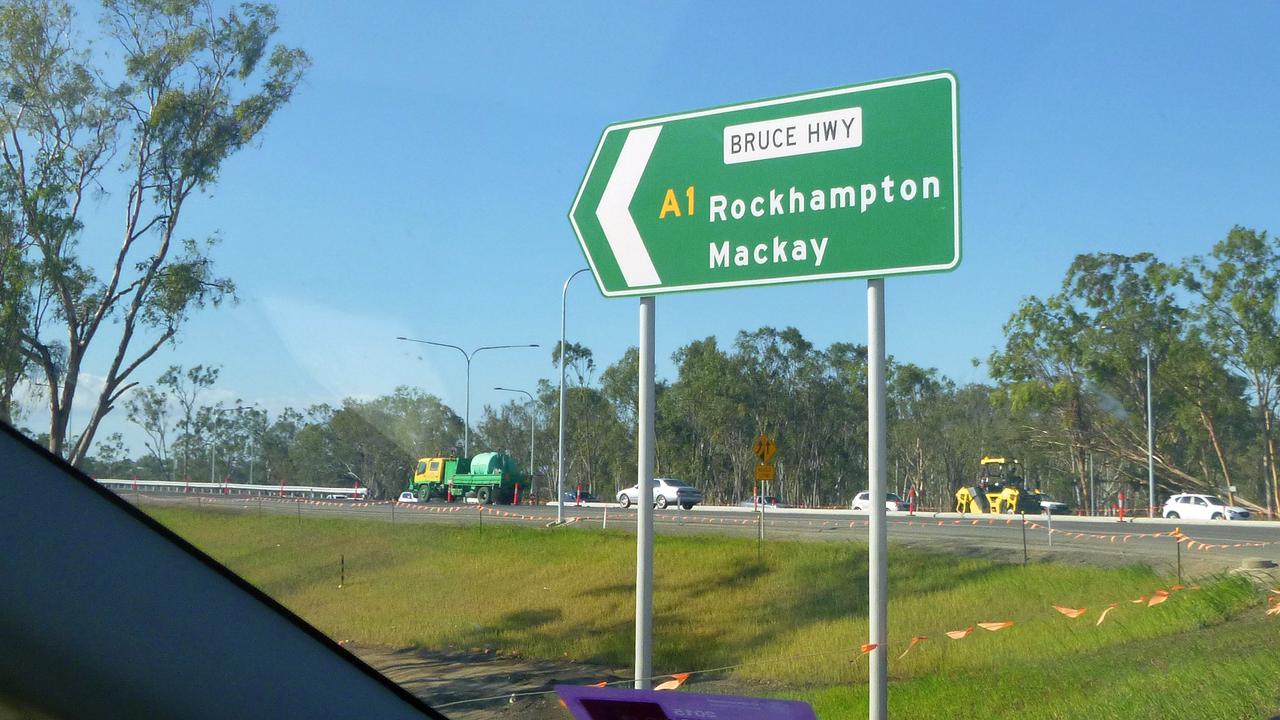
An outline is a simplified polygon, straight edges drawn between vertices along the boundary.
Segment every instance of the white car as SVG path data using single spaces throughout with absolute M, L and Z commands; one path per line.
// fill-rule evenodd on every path
M 420 501 L 418 497 L 411 491 L 406 491 L 401 493 L 397 500 L 399 503 L 419 503 Z
M 702 502 L 703 496 L 701 492 L 684 481 L 667 478 L 653 478 L 653 504 L 661 510 L 669 505 L 678 505 L 686 510 L 692 509 L 696 504 Z M 618 492 L 616 498 L 621 507 L 626 508 L 638 502 L 639 498 L 638 485 L 633 485 Z
M 1048 495 L 1040 494 L 1038 497 L 1043 512 L 1050 514 L 1065 514 L 1070 511 L 1070 507 L 1065 503 L 1051 499 Z
M 857 494 L 854 498 L 851 504 L 851 509 L 855 511 L 861 511 L 865 512 L 871 509 L 870 491 L 864 491 Z M 907 508 L 907 503 L 900 497 L 893 493 L 886 493 L 885 508 L 890 511 L 899 511 Z
M 1236 506 L 1228 506 L 1217 496 L 1202 494 L 1184 494 L 1173 495 L 1164 505 L 1162 512 L 1163 517 L 1171 519 L 1209 519 L 1213 520 L 1230 519 L 1246 519 L 1251 515 L 1247 509 Z

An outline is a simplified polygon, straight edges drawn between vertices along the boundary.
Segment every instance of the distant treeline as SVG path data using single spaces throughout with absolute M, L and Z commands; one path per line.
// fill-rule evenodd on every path
M 1020 458 L 1031 484 L 1076 505 L 1087 506 L 1092 465 L 1097 504 L 1110 504 L 1121 489 L 1141 507 L 1146 501 L 1147 360 L 1150 355 L 1158 498 L 1183 489 L 1234 494 L 1236 501 L 1263 506 L 1275 482 L 1273 422 L 1280 369 L 1280 322 L 1275 311 L 1280 282 L 1280 246 L 1264 233 L 1236 227 L 1208 253 L 1170 265 L 1147 253 L 1129 256 L 1104 253 L 1078 256 L 1055 295 L 1025 298 L 1005 326 L 1005 341 L 986 359 L 994 383 L 959 385 L 934 370 L 891 357 L 888 372 L 890 486 L 901 493 L 915 485 L 927 506 L 949 506 L 954 489 L 974 478 L 984 453 Z M 762 432 L 775 437 L 777 478 L 766 491 L 796 505 L 844 505 L 867 484 L 866 347 L 843 343 L 817 348 L 793 328 L 741 331 L 728 346 L 709 336 L 674 351 L 675 377 L 657 385 L 657 473 L 693 482 L 715 503 L 749 498 L 754 490 L 753 440 Z M 460 453 L 464 426 L 458 413 L 433 396 L 407 386 L 381 398 L 285 411 L 272 418 L 258 409 L 207 407 L 193 401 L 200 390 L 216 381 L 216 370 L 175 368 L 132 400 L 129 414 L 151 437 L 146 454 L 132 461 L 116 436 L 85 463 L 95 473 L 194 478 L 221 477 L 270 483 L 344 485 L 359 481 L 384 498 L 402 490 L 418 456 Z M 568 378 L 565 483 L 607 497 L 635 482 L 637 352 L 633 347 L 599 373 L 592 350 L 570 342 L 563 350 Z M 559 387 L 548 379 L 540 381 L 534 403 L 522 400 L 484 409 L 471 435 L 471 451 L 502 450 L 529 464 L 530 412 L 535 423 L 533 469 L 544 498 L 556 472 Z M 562 360 L 559 347 L 552 351 L 553 367 Z

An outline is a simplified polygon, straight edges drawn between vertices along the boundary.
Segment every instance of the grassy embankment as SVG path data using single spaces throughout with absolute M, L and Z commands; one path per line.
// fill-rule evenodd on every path
M 891 710 L 913 716 L 1060 718 L 1254 717 L 1280 709 L 1280 618 L 1263 618 L 1257 591 L 1238 579 L 1202 580 L 1200 590 L 1177 592 L 1155 608 L 1128 602 L 1173 582 L 1141 567 L 1107 569 L 1042 564 L 1020 565 L 894 548 L 890 554 Z M 457 526 L 243 516 L 156 509 L 155 516 L 334 638 L 403 647 L 489 649 L 536 658 L 567 658 L 626 669 L 632 655 L 634 536 L 621 533 L 571 529 L 556 531 L 495 526 Z M 758 692 L 785 693 L 813 701 L 824 719 L 865 714 L 866 661 L 855 650 L 867 637 L 865 547 L 856 543 L 769 542 L 763 564 L 757 563 L 755 542 L 735 537 L 658 537 L 656 542 L 654 668 L 661 673 L 740 665 L 727 673 Z M 948 640 L 942 633 L 986 621 L 1017 621 L 1001 632 L 976 631 L 964 640 Z M 1069 619 L 1052 610 L 1050 604 L 1091 608 L 1083 618 Z M 896 657 L 915 634 L 930 637 L 899 661 Z M 1099 611 L 1109 602 L 1120 603 L 1101 627 L 1093 625 Z M 346 555 L 346 585 L 338 589 L 338 556 Z

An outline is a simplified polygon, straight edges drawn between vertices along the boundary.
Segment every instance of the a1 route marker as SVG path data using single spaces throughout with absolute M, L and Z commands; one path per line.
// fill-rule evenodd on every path
M 952 270 L 960 261 L 960 201 L 956 79 L 951 73 L 936 73 L 616 124 L 605 129 L 570 212 L 570 220 L 602 292 L 607 296 L 650 295 L 687 290 Z

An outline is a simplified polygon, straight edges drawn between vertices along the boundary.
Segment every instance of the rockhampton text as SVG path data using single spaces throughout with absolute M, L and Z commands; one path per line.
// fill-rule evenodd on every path
M 752 218 L 837 210 L 856 210 L 861 214 L 867 213 L 872 207 L 932 200 L 941 196 L 940 178 L 934 176 L 898 180 L 887 174 L 879 183 L 865 183 L 804 191 L 792 186 L 786 190 L 770 189 L 767 195 L 732 198 L 725 195 L 713 194 L 708 197 L 708 221 L 713 224 Z M 812 261 L 815 267 L 821 267 L 829 237 L 789 241 L 774 237 L 771 241 L 752 246 L 743 244 L 732 245 L 729 241 L 709 243 L 709 268 L 752 265 Z M 664 215 L 669 206 L 664 205 Z

